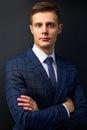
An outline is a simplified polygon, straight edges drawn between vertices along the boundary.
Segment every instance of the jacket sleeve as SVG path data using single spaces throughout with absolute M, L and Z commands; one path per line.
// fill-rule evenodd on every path
M 28 95 L 27 89 L 25 83 L 23 76 L 20 73 L 17 67 L 17 64 L 14 64 L 14 62 L 10 62 L 6 65 L 5 70 L 5 85 L 6 97 L 7 103 L 9 107 L 11 113 L 13 117 L 13 118 L 20 129 L 24 128 L 25 129 L 35 129 L 33 128 L 41 129 L 46 127 L 46 126 L 50 127 L 63 122 L 67 120 L 68 120 L 68 115 L 66 110 L 62 104 L 58 105 L 56 105 L 52 107 L 45 109 L 32 112 L 23 110 L 21 106 L 20 108 L 17 104 L 18 102 L 17 103 L 17 98 L 22 94 Z
M 82 125 L 86 125 L 87 123 L 87 101 L 86 97 L 84 93 L 84 91 L 81 85 L 79 78 L 78 73 L 75 67 L 75 71 L 74 84 L 74 89 L 72 95 L 72 100 L 74 103 L 75 107 L 75 111 L 69 115 L 71 116 L 70 117 L 68 121 L 68 126 L 71 127 L 69 126 L 77 127 Z

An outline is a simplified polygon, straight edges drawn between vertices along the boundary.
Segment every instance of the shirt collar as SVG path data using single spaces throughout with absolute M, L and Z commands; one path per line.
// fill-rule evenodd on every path
M 48 55 L 41 50 L 34 44 L 32 49 L 36 56 L 37 56 L 41 63 L 43 63 L 46 58 L 48 57 L 52 57 L 54 62 L 55 62 L 55 51 L 53 50 L 52 54 L 48 56 Z

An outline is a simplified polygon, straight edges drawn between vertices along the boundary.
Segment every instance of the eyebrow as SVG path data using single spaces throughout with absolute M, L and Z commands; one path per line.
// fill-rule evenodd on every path
M 34 23 L 34 25 L 39 24 L 44 24 L 41 22 L 38 22 Z M 56 24 L 53 22 L 46 22 L 46 24 Z

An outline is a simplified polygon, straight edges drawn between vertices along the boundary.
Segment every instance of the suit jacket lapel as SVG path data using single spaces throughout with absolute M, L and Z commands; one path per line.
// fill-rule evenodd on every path
M 64 87 L 66 76 L 66 72 L 64 64 L 60 57 L 57 55 L 56 55 L 57 69 L 58 81 L 57 79 L 56 91 L 55 100 L 55 104 L 57 104 L 61 97 L 63 89 L 64 89 Z
M 27 69 L 33 72 L 34 75 L 35 73 L 35 79 L 37 76 L 38 80 L 38 84 L 39 83 L 42 85 L 38 87 L 42 88 L 43 92 L 43 94 L 44 92 L 47 99 L 46 102 L 49 102 L 47 104 L 48 106 L 52 106 L 54 102 L 54 98 L 55 92 L 53 87 L 52 87 L 50 79 L 49 79 L 47 74 L 39 60 L 33 52 L 32 49 L 30 49 L 26 52 L 25 56 L 25 60 Z
M 27 64 L 26 65 L 29 69 L 30 67 L 30 71 L 31 69 L 33 73 L 34 71 L 35 76 L 39 77 L 41 84 L 44 85 L 42 84 L 46 82 L 46 84 L 43 84 L 46 86 L 42 86 L 48 89 L 51 88 L 51 84 L 47 74 L 39 60 L 34 53 L 31 48 L 27 51 L 25 58 Z M 28 63 L 29 63 L 29 64 L 28 65 Z

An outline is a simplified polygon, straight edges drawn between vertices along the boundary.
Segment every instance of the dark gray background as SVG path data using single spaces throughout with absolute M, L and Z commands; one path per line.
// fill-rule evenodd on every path
M 37 0 L 6 0 L 0 0 L 0 130 L 12 130 L 13 122 L 12 118 L 9 111 L 8 107 L 6 103 L 5 95 L 4 78 L 4 66 L 7 60 L 19 54 L 24 51 L 30 46 L 32 45 L 33 41 L 32 35 L 31 35 L 29 29 L 28 31 L 29 17 L 29 12 L 33 4 L 34 4 L 39 1 Z M 85 94 L 87 97 L 87 5 L 86 0 L 78 0 L 80 1 L 72 0 L 59 0 L 58 3 L 60 4 L 63 24 L 64 25 L 62 33 L 59 37 L 56 44 L 56 49 L 59 54 L 60 55 L 70 60 L 76 64 L 78 70 Z M 57 0 L 53 0 L 53 1 L 57 3 Z M 83 129 L 85 130 L 84 126 Z

